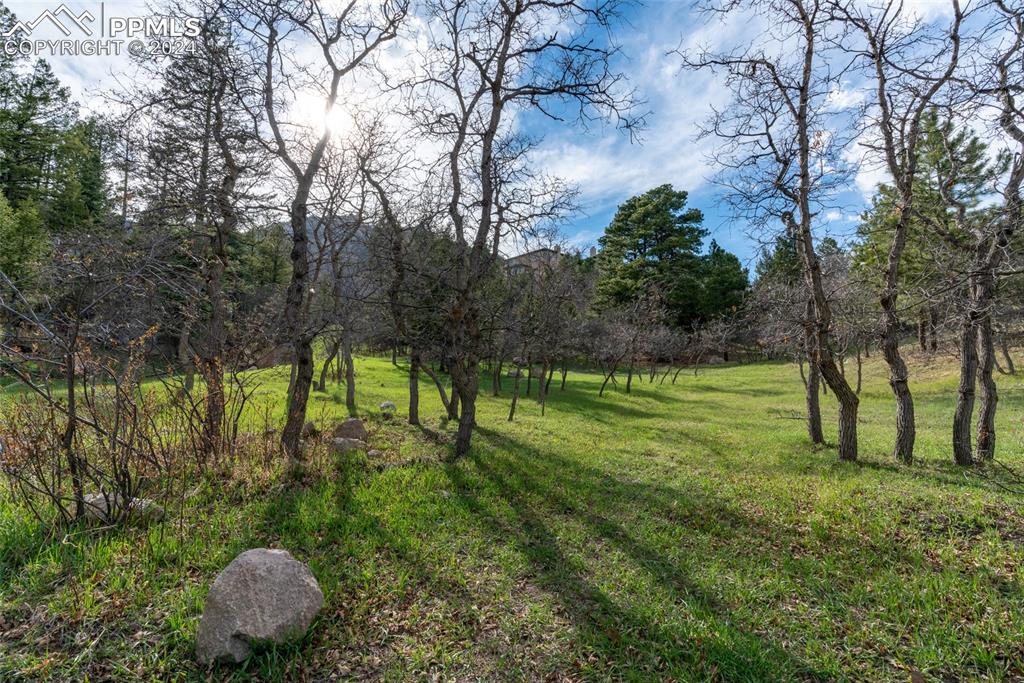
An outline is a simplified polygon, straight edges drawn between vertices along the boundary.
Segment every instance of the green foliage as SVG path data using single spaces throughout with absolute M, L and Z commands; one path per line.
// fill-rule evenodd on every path
M 776 237 L 775 241 L 770 247 L 766 246 L 761 249 L 760 257 L 755 267 L 756 280 L 781 284 L 792 285 L 798 282 L 801 276 L 801 268 L 795 237 L 785 234 L 781 234 Z
M 904 291 L 918 293 L 935 287 L 944 280 L 953 261 L 965 255 L 951 246 L 947 236 L 957 239 L 965 237 L 957 223 L 958 206 L 962 208 L 968 221 L 982 217 L 978 208 L 988 191 L 992 179 L 1006 167 L 1006 159 L 989 160 L 988 145 L 967 129 L 955 130 L 951 122 L 940 120 L 936 112 L 931 111 L 922 119 L 922 132 L 918 152 L 918 171 L 914 186 L 915 212 L 908 225 L 906 246 L 900 264 L 900 284 Z M 852 253 L 852 269 L 862 274 L 865 281 L 879 286 L 883 281 L 881 274 L 885 269 L 896 223 L 901 211 L 898 192 L 891 185 L 879 185 L 870 206 L 862 215 Z
M 714 242 L 709 256 L 701 256 L 702 240 L 708 233 L 702 228 L 703 215 L 697 208 L 686 208 L 687 194 L 666 184 L 629 199 L 620 206 L 599 242 L 601 249 L 597 258 L 600 275 L 597 285 L 596 307 L 600 309 L 622 306 L 652 295 L 663 301 L 673 325 L 688 326 L 725 312 L 733 306 L 746 288 L 748 277 L 735 257 L 729 258 Z
M 46 61 L 39 59 L 26 71 L 10 68 L 2 70 L 0 82 L 0 185 L 6 198 L 15 206 L 28 199 L 43 201 L 49 198 L 49 176 L 56 154 L 76 116 L 69 90 L 62 86 Z
M 707 254 L 701 261 L 701 284 L 702 290 L 699 300 L 700 317 L 705 320 L 711 319 L 723 313 L 736 311 L 742 302 L 749 282 L 748 274 L 737 257 L 721 248 L 713 239 Z
M 12 208 L 5 197 L 0 194 L 0 271 L 6 275 L 16 287 L 22 288 L 30 284 L 40 258 L 46 253 L 47 246 L 46 235 L 42 220 L 34 204 L 26 201 L 17 209 Z

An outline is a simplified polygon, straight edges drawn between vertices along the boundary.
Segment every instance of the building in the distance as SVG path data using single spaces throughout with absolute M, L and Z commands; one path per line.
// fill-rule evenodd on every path
M 559 245 L 552 248 L 541 248 L 512 257 L 506 260 L 505 264 L 507 273 L 511 276 L 528 273 L 535 273 L 543 269 L 551 269 L 556 266 L 561 255 L 561 251 Z

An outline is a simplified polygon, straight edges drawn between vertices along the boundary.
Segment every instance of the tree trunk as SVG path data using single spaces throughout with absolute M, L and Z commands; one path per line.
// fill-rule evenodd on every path
M 921 351 L 927 351 L 928 347 L 927 324 L 924 312 L 922 310 L 917 325 L 918 344 Z
M 354 363 L 352 355 L 352 345 L 350 339 L 346 333 L 342 346 L 345 365 L 346 397 L 346 408 L 350 416 L 356 416 L 355 382 Z
M 805 399 L 807 410 L 807 417 L 808 435 L 811 443 L 816 445 L 825 444 L 820 407 L 819 389 L 821 374 L 812 356 L 808 352 L 808 369 L 806 377 L 804 377 L 803 366 L 803 358 L 800 365 L 801 373 L 805 386 Z M 815 315 L 813 299 L 809 298 L 805 304 L 805 314 L 804 341 L 805 349 L 813 349 L 815 342 L 813 328 L 813 320 Z
M 1005 361 L 1007 374 L 1012 375 L 1016 375 L 1016 369 L 1010 351 L 1007 336 L 1004 334 L 1000 336 L 1000 349 Z
M 533 366 L 531 357 L 527 355 L 527 380 L 526 395 L 527 397 L 531 396 L 533 373 L 532 375 L 532 370 Z
M 472 433 L 475 426 L 475 403 L 479 389 L 479 360 L 470 352 L 463 359 L 453 358 L 450 367 L 450 373 L 453 384 L 451 407 L 455 407 L 456 403 L 455 397 L 458 396 L 458 429 L 456 437 L 454 456 L 458 458 L 467 454 L 471 445 Z
M 996 383 L 993 376 L 995 354 L 991 318 L 987 307 L 977 327 L 977 339 L 979 351 L 979 378 L 980 394 L 979 411 L 976 429 L 976 460 L 980 462 L 990 461 L 994 458 L 996 434 L 995 418 L 998 399 Z
M 603 393 L 609 381 L 614 375 L 617 369 L 617 368 L 614 364 L 609 372 L 608 372 L 603 381 L 599 391 L 599 397 L 603 396 Z
M 77 427 L 77 411 L 75 367 L 76 361 L 76 344 L 73 340 L 68 346 L 69 350 L 66 361 L 67 365 L 65 376 L 67 401 L 66 410 L 67 422 L 62 439 L 62 446 L 65 452 L 72 483 L 72 488 L 75 510 L 75 519 L 80 519 L 85 515 L 84 498 L 84 487 L 82 467 L 75 449 L 74 440 Z M 77 331 L 73 337 L 77 338 Z
M 453 383 L 450 400 L 447 409 L 447 418 L 450 420 L 457 420 L 459 417 L 460 403 L 461 401 L 459 389 Z
M 442 382 L 429 363 L 425 364 L 421 363 L 421 368 L 434 382 L 437 389 L 446 414 L 450 416 L 451 415 L 450 400 Z
M 908 382 L 908 370 L 899 350 L 899 322 L 896 309 L 896 291 L 894 283 L 889 283 L 880 300 L 883 311 L 883 319 L 880 346 L 889 369 L 889 382 L 896 400 L 896 437 L 893 454 L 896 459 L 905 464 L 912 464 L 914 446 L 916 434 L 914 406 Z
M 933 353 L 937 351 L 938 347 L 937 335 L 938 329 L 938 310 L 933 306 L 929 308 L 928 324 L 929 328 L 930 350 Z
M 303 459 L 301 435 L 305 422 L 309 393 L 312 385 L 313 367 L 312 339 L 306 328 L 305 301 L 308 290 L 309 257 L 307 227 L 307 199 L 312 176 L 307 183 L 300 183 L 290 207 L 290 225 L 292 237 L 292 249 L 290 255 L 292 273 L 284 304 L 284 334 L 291 344 L 295 366 L 294 381 L 289 390 L 287 419 L 281 437 L 282 446 L 293 467 Z
M 419 394 L 418 386 L 419 382 L 420 353 L 413 347 L 410 356 L 409 385 L 409 411 L 408 422 L 412 425 L 420 425 L 418 410 Z
M 326 383 L 328 374 L 332 363 L 337 356 L 339 352 L 341 344 L 341 339 L 339 336 L 330 347 L 319 376 L 319 380 L 317 386 L 317 391 L 322 392 L 326 392 Z
M 626 385 L 625 392 L 627 395 L 631 393 L 631 386 L 633 375 L 633 364 L 631 363 L 628 368 Z
M 970 309 L 964 317 L 961 327 L 959 342 L 960 350 L 960 374 L 957 403 L 954 415 L 953 432 L 953 453 L 955 463 L 962 466 L 969 466 L 973 464 L 973 454 L 971 440 L 971 419 L 974 407 L 978 360 L 976 348 L 976 312 Z
M 547 392 L 550 381 L 550 364 L 546 359 L 542 365 L 542 372 L 538 387 L 538 400 L 541 406 L 541 416 L 545 414 Z
M 521 371 L 518 367 L 515 373 L 512 397 L 508 419 L 511 423 L 514 419 L 518 401 L 519 393 Z
M 565 391 L 567 372 L 567 365 L 563 363 L 561 367 L 561 374 L 560 391 Z
M 492 382 L 492 396 L 496 397 L 500 395 L 502 379 L 502 361 L 499 357 L 493 367 Z

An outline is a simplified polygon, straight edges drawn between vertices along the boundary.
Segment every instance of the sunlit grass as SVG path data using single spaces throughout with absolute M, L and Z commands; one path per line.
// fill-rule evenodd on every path
M 956 378 L 951 362 L 914 358 L 919 463 L 897 467 L 888 454 L 895 428 L 884 368 L 874 357 L 865 368 L 859 465 L 839 464 L 834 449 L 811 450 L 801 421 L 802 389 L 795 367 L 777 364 L 714 368 L 680 375 L 676 385 L 636 384 L 628 397 L 618 389 L 598 399 L 599 376 L 571 371 L 566 392 L 554 389 L 543 418 L 535 401 L 522 400 L 515 423 L 507 423 L 508 397 L 482 397 L 473 453 L 453 465 L 436 461 L 449 446 L 437 394 L 426 380 L 421 386 L 422 412 L 436 438 L 406 425 L 377 420 L 377 405 L 387 399 L 406 409 L 406 375 L 384 358 L 359 358 L 358 409 L 372 418 L 371 447 L 382 447 L 390 461 L 426 460 L 377 472 L 364 457 L 345 463 L 321 457 L 303 485 L 289 485 L 276 473 L 190 483 L 186 497 L 168 503 L 169 521 L 145 530 L 45 532 L 24 512 L 0 500 L 0 680 L 207 680 L 192 658 L 204 594 L 216 573 L 245 547 L 283 547 L 310 564 L 326 595 L 326 606 L 305 641 L 256 656 L 241 668 L 217 668 L 212 678 L 230 680 L 430 679 L 554 680 L 908 680 L 912 670 L 931 680 L 1014 680 L 1024 676 L 1024 522 L 1020 497 L 951 465 L 949 438 Z M 1024 470 L 1024 382 L 1000 376 L 999 459 Z M 343 388 L 333 384 L 310 400 L 310 417 L 323 428 L 346 416 Z M 288 372 L 283 368 L 263 372 L 256 401 L 282 420 Z M 835 439 L 834 404 L 826 398 L 826 436 Z

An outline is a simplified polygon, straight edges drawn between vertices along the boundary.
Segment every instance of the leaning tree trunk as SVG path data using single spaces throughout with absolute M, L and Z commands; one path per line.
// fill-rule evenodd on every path
M 913 399 L 908 385 L 908 369 L 899 349 L 899 322 L 896 306 L 896 289 L 894 283 L 889 283 L 880 298 L 882 310 L 882 326 L 880 345 L 883 356 L 889 368 L 889 382 L 896 400 L 896 439 L 894 447 L 894 457 L 901 462 L 907 464 L 912 463 L 916 431 Z
M 1000 349 L 1006 364 L 1006 373 L 1010 375 L 1016 375 L 1016 369 L 1010 351 L 1006 333 L 1005 334 L 1000 335 Z
M 437 389 L 443 406 L 447 415 L 451 415 L 451 409 L 450 405 L 452 401 L 449 398 L 444 386 L 436 372 L 432 368 L 429 363 L 425 364 L 421 363 L 421 368 L 433 381 Z M 453 396 L 453 398 L 458 399 Z
M 321 370 L 317 387 L 317 391 L 326 392 L 326 383 L 330 368 L 332 363 L 337 356 L 339 352 L 341 344 L 341 340 L 339 336 L 329 348 L 328 355 Z

